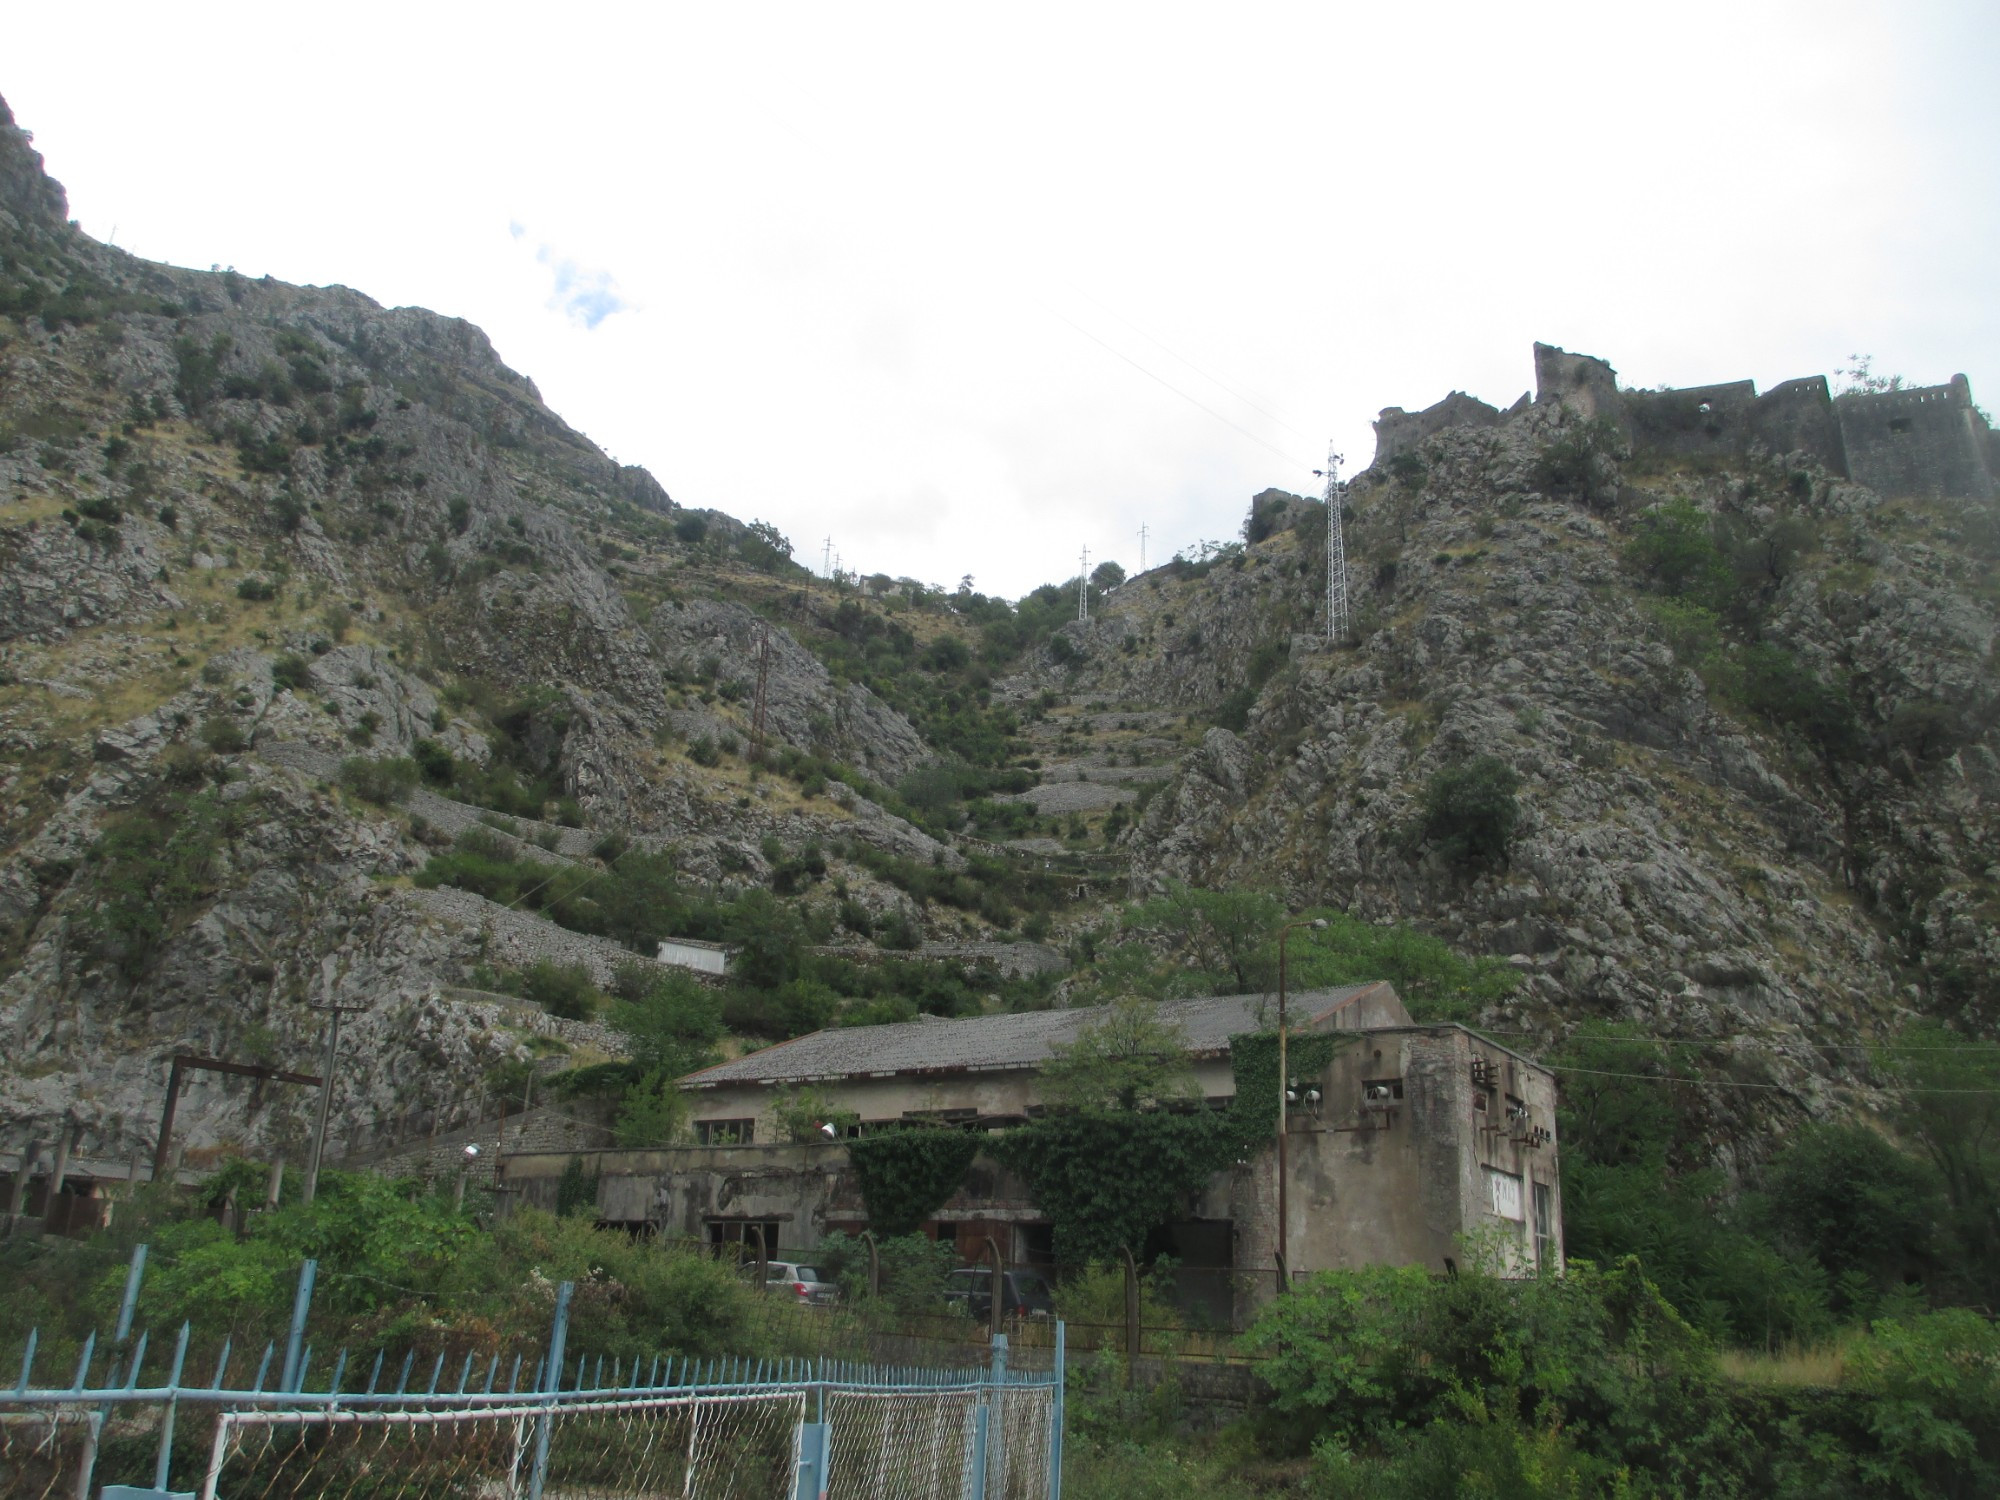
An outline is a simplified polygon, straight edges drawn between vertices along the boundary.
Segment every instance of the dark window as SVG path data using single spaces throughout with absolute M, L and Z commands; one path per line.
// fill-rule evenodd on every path
M 767 1260 L 776 1257 L 780 1242 L 780 1221 L 732 1220 L 709 1220 L 707 1226 L 708 1243 L 715 1246 L 741 1247 L 741 1254 L 746 1259 L 756 1259 L 759 1247 L 758 1232 L 762 1231 L 764 1256 Z
M 754 1141 L 754 1119 L 721 1119 L 697 1121 L 695 1125 L 697 1143 L 703 1145 L 724 1145 L 749 1144 Z
M 1543 1268 L 1553 1270 L 1555 1266 L 1555 1249 L 1553 1241 L 1553 1191 L 1547 1183 L 1535 1182 L 1533 1186 L 1533 1223 L 1537 1264 Z
M 1892 433 L 1908 433 L 1911 429 L 1911 420 L 1906 417 L 1895 417 L 1890 420 L 1889 428 Z
M 1404 1084 L 1402 1078 L 1383 1078 L 1363 1081 L 1363 1104 L 1380 1107 L 1387 1106 L 1403 1100 L 1404 1094 Z

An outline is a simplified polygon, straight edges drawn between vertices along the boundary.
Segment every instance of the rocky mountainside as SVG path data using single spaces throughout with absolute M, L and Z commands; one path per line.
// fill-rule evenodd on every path
M 1581 1016 L 1618 1017 L 1690 1043 L 1686 1067 L 1754 1088 L 1718 1092 L 1718 1116 L 1773 1101 L 1826 1111 L 1870 1083 L 1869 1045 L 1915 1010 L 1989 1028 L 1995 1018 L 2000 836 L 1994 657 L 2000 599 L 2000 519 L 1991 500 L 1878 494 L 1805 453 L 1669 454 L 1546 381 L 1541 398 L 1490 424 L 1444 426 L 1354 482 L 1344 502 L 1353 639 L 1323 642 L 1325 507 L 1290 496 L 1258 497 L 1241 552 L 1128 582 L 1074 638 L 1076 685 L 1104 704 L 1208 705 L 1216 722 L 1126 839 L 1137 885 L 1277 882 L 1292 904 L 1333 903 L 1371 920 L 1407 919 L 1471 951 L 1509 956 L 1525 981 L 1494 1025 L 1545 1042 Z M 1513 794 L 1519 818 L 1501 851 L 1458 848 L 1426 795 L 1482 761 Z
M 574 934 L 466 893 L 415 889 L 409 878 L 449 836 L 483 819 L 524 856 L 573 866 L 606 834 L 673 855 L 691 880 L 768 874 L 767 849 L 844 836 L 904 858 L 944 858 L 934 840 L 837 781 L 804 793 L 686 747 L 740 743 L 761 669 L 767 742 L 892 782 L 931 754 L 908 720 L 859 685 L 845 684 L 742 599 L 775 592 L 768 544 L 731 518 L 682 512 L 647 472 L 618 466 L 554 415 L 472 326 L 416 309 L 383 309 L 359 293 L 155 266 L 90 241 L 67 222 L 65 198 L 9 117 L 0 116 L 0 1035 L 0 1119 L 11 1146 L 77 1121 L 84 1151 L 111 1157 L 151 1143 L 169 1055 L 184 1052 L 311 1069 L 326 1005 L 361 1006 L 336 1095 L 335 1138 L 352 1140 L 482 1109 L 482 1079 L 531 1041 L 439 996 L 492 950 L 498 931 L 541 930 L 548 957 L 574 959 Z M 298 1138 L 306 1105 L 298 1092 L 197 1075 L 180 1118 L 194 1148 Z M 460 775 L 389 811 L 335 787 L 343 757 L 396 762 L 421 746 Z M 908 899 L 855 869 L 854 897 L 880 913 Z
M 79 1129 L 78 1150 L 104 1158 L 152 1147 L 169 1059 L 182 1052 L 315 1072 L 326 1008 L 349 1008 L 335 1092 L 335 1147 L 370 1152 L 492 1117 L 521 1071 L 616 1058 L 618 1032 L 523 1012 L 523 980 L 540 961 L 630 989 L 665 935 L 745 942 L 744 977 L 723 1015 L 742 1045 L 826 1023 L 1059 1000 L 1118 902 L 1177 882 L 1258 887 L 1417 927 L 1514 965 L 1521 983 L 1482 1020 L 1533 1049 L 1587 1016 L 1621 1016 L 1680 1042 L 1687 1071 L 1713 1077 L 1718 1152 L 1752 1113 L 1838 1110 L 1868 1097 L 1868 1044 L 1914 1010 L 1989 1028 L 1994 1017 L 1996 607 L 2000 533 L 1991 499 L 1951 499 L 1988 460 L 1904 466 L 1912 482 L 1862 484 L 1820 381 L 1770 392 L 1626 393 L 1601 362 L 1541 350 L 1539 395 L 1504 414 L 1458 394 L 1425 414 L 1384 413 L 1377 463 L 1345 493 L 1351 637 L 1323 640 L 1325 506 L 1272 491 L 1253 500 L 1242 543 L 1123 581 L 1075 623 L 1075 579 L 1011 603 L 884 578 L 812 579 L 772 527 L 679 507 L 647 472 L 619 466 L 565 425 L 467 323 L 327 289 L 152 265 L 88 240 L 0 105 L 0 1146 Z M 297 1088 L 195 1074 L 176 1134 L 191 1152 L 299 1147 L 310 1101 Z

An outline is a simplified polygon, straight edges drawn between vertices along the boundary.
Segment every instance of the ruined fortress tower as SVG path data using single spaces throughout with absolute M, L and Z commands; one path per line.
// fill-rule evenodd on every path
M 1944 385 L 1834 396 L 1823 375 L 1789 380 L 1759 395 L 1752 380 L 1665 391 L 1620 390 L 1614 369 L 1603 360 L 1538 343 L 1534 348 L 1536 384 L 1532 405 L 1561 403 L 1589 418 L 1606 420 L 1618 429 L 1635 451 L 1681 458 L 1806 455 L 1828 470 L 1891 497 L 1995 499 L 2000 463 L 2000 437 L 1973 403 L 1968 380 L 1960 373 Z M 1377 469 L 1446 428 L 1496 426 L 1531 406 L 1526 393 L 1506 412 L 1461 392 L 1418 413 L 1388 407 L 1375 423 Z

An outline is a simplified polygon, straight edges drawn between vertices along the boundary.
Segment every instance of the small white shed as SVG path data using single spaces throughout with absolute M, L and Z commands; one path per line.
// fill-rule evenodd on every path
M 670 938 L 659 943 L 657 957 L 658 962 L 687 968 L 700 972 L 718 975 L 726 975 L 731 960 L 739 950 L 733 946 L 685 938 Z

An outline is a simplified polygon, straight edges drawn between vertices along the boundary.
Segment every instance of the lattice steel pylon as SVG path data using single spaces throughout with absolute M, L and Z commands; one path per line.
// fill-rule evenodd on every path
M 1327 513 L 1326 551 L 1327 557 L 1326 638 L 1330 644 L 1345 641 L 1348 635 L 1348 601 L 1342 511 L 1344 487 L 1338 476 L 1343 455 L 1330 449 L 1327 468 L 1314 472 L 1324 477 L 1324 497 Z

